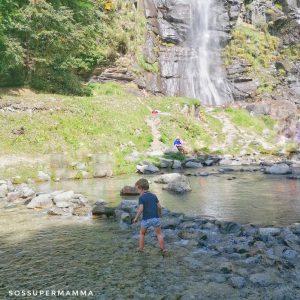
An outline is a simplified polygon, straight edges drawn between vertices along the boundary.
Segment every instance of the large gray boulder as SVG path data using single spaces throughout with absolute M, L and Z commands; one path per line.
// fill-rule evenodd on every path
M 171 181 L 165 186 L 164 185 L 163 189 L 176 193 L 180 194 L 191 191 L 191 187 L 189 182 L 186 176 L 182 175 L 179 175 L 181 176 Z
M 72 200 L 70 199 L 72 199 L 74 195 L 74 191 L 66 191 L 68 192 L 64 192 L 59 194 L 55 196 L 53 200 L 56 205 L 59 202 L 68 202 Z
M 281 163 L 283 164 L 276 164 L 270 167 L 266 167 L 266 168 L 264 172 L 267 174 L 273 174 L 282 175 L 291 173 L 291 169 L 287 164 Z
M 27 208 L 33 209 L 36 208 L 47 208 L 53 206 L 53 202 L 52 199 L 51 194 L 42 194 L 38 196 L 34 198 L 33 198 L 27 206 Z
M 191 161 L 189 161 L 185 163 L 184 166 L 186 168 L 200 168 L 204 166 L 199 162 Z
M 160 167 L 163 168 L 171 168 L 173 165 L 173 161 L 172 159 L 160 158 Z
M 140 164 L 136 166 L 138 172 L 144 174 L 151 174 L 159 172 L 159 168 L 158 168 L 152 164 L 147 162 L 144 162 L 140 163 Z
M 122 196 L 126 196 L 139 195 L 139 193 L 137 189 L 135 188 L 137 187 L 131 186 L 125 186 L 121 189 L 120 194 Z
M 177 173 L 171 173 L 169 174 L 164 174 L 154 178 L 154 182 L 156 183 L 163 184 L 167 184 L 171 182 L 177 180 L 181 180 L 179 179 L 183 176 Z

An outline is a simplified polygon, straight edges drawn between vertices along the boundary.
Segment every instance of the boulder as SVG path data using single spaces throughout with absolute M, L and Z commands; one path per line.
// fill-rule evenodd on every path
M 53 202 L 52 199 L 51 194 L 42 194 L 38 196 L 34 198 L 33 198 L 27 206 L 27 208 L 33 209 L 36 208 L 47 208 L 53 206 Z
M 23 198 L 26 198 L 31 197 L 35 195 L 35 191 L 31 188 L 26 185 L 22 185 L 20 190 L 21 194 L 22 199 Z
M 108 218 L 114 216 L 115 216 L 115 208 L 107 207 L 106 208 L 105 204 L 96 203 L 96 207 L 95 205 L 92 210 L 92 214 L 98 216 L 106 216 Z
M 171 168 L 173 165 L 173 160 L 169 159 L 161 158 L 160 161 L 160 167 L 163 168 Z
M 7 201 L 9 202 L 13 202 L 17 200 L 21 197 L 21 193 L 20 191 L 17 191 L 13 192 L 9 192 L 7 195 Z
M 242 288 L 246 285 L 246 281 L 243 277 L 239 276 L 234 276 L 229 279 L 229 284 L 234 288 L 238 288 L 238 289 Z
M 191 187 L 189 182 L 186 176 L 182 175 L 181 176 L 174 180 L 170 182 L 165 186 L 164 185 L 163 189 L 180 194 L 191 191 Z
M 131 186 L 125 186 L 121 189 L 120 194 L 122 196 L 126 196 L 139 195 L 139 193 L 137 189 L 135 187 Z
M 61 208 L 55 207 L 51 207 L 47 212 L 48 216 L 49 215 L 61 216 L 65 214 L 64 210 Z
M 56 205 L 59 202 L 67 202 L 71 201 L 72 197 L 73 199 L 74 193 L 73 191 L 66 191 L 68 192 L 59 193 L 59 194 L 55 196 L 53 200 Z
M 287 164 L 281 163 L 283 164 L 276 164 L 272 166 L 268 167 L 266 167 L 264 173 L 269 174 L 271 174 L 282 175 L 291 173 L 291 169 Z
M 175 154 L 179 153 L 179 151 L 176 146 L 169 148 L 164 151 L 165 156 L 166 155 Z
M 56 201 L 56 206 L 60 208 L 64 208 L 73 207 L 73 204 L 71 202 L 63 201 L 58 201 L 57 203 Z
M 271 235 L 272 236 L 279 235 L 281 231 L 281 229 L 280 228 L 272 227 L 267 227 L 265 228 L 259 228 L 259 230 L 258 231 L 261 236 L 267 236 Z
M 154 182 L 156 183 L 163 184 L 167 184 L 173 181 L 178 180 L 183 176 L 177 173 L 171 173 L 169 174 L 164 174 L 154 178 Z
M 186 168 L 200 168 L 204 166 L 199 162 L 191 161 L 189 161 L 185 163 L 184 166 Z
M 172 169 L 178 169 L 182 168 L 182 165 L 180 161 L 178 160 L 174 160 L 172 167 Z
M 261 287 L 266 287 L 272 284 L 272 280 L 271 276 L 267 273 L 258 273 L 250 275 L 250 276 L 249 280 L 254 284 Z
M 140 164 L 136 166 L 138 172 L 144 174 L 151 174 L 159 172 L 159 168 L 158 168 L 152 164 L 147 162 L 144 162 L 140 163 Z

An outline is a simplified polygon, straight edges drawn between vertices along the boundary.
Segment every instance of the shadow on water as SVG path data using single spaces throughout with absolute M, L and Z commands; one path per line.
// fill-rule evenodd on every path
M 132 232 L 121 231 L 115 222 L 111 220 L 101 220 L 97 219 L 75 223 L 53 218 L 49 223 L 46 216 L 41 216 L 33 222 L 30 234 L 21 229 L 22 224 L 16 227 L 19 231 L 23 231 L 23 235 L 16 234 L 12 231 L 1 236 L 0 255 L 1 259 L 0 268 L 0 299 L 21 299 L 17 295 L 10 297 L 10 291 L 54 290 L 73 291 L 79 290 L 92 291 L 93 295 L 90 299 L 139 299 L 148 294 L 150 299 L 160 299 L 162 295 L 171 295 L 171 289 L 170 285 L 174 287 L 172 293 L 176 292 L 176 286 L 180 285 L 184 290 L 183 276 L 187 276 L 186 281 L 188 281 L 189 271 L 182 269 L 175 277 L 173 267 L 178 266 L 178 254 L 168 258 L 162 257 L 154 245 L 147 245 L 147 252 L 141 255 L 136 252 L 137 240 L 132 238 Z M 36 222 L 47 223 L 47 226 L 34 230 Z M 33 297 L 26 297 L 26 299 L 39 299 L 52 298 L 43 296 Z M 26 216 L 22 221 L 30 222 L 30 215 Z M 58 297 L 62 299 L 71 297 Z

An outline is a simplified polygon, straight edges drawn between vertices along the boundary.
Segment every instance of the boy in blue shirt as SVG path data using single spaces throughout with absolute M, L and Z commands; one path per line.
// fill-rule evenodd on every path
M 143 214 L 141 225 L 139 243 L 139 251 L 144 251 L 144 242 L 146 233 L 148 228 L 154 227 L 155 232 L 159 242 L 160 251 L 164 252 L 164 239 L 161 231 L 160 214 L 161 210 L 161 206 L 158 199 L 156 195 L 150 192 L 149 191 L 149 182 L 145 179 L 139 179 L 135 185 L 140 194 L 138 211 L 136 216 L 134 219 L 134 223 L 137 223 L 140 215 Z

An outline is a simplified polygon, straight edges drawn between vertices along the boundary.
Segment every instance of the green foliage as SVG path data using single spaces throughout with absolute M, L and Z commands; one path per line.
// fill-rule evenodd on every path
M 248 111 L 247 111 L 243 109 L 238 109 L 230 107 L 231 108 L 226 108 L 225 111 L 229 116 L 232 122 L 239 127 L 249 128 L 258 134 L 262 134 L 264 129 L 266 128 L 271 129 L 273 129 L 275 124 L 275 120 L 268 116 L 256 117 L 251 116 Z
M 155 73 L 158 74 L 159 72 L 159 66 L 157 62 L 153 64 L 150 64 L 146 62 L 142 53 L 138 53 L 137 55 L 137 59 L 140 66 L 145 70 L 149 72 Z
M 286 59 L 291 61 L 295 61 L 300 59 L 300 43 L 296 43 L 298 44 L 293 44 L 288 46 L 288 47 L 281 49 L 280 53 L 283 59 Z
M 279 38 L 271 35 L 267 32 L 266 28 L 259 28 L 263 31 L 258 30 L 258 29 L 246 24 L 242 24 L 233 30 L 233 39 L 225 49 L 224 56 L 225 65 L 231 65 L 235 57 L 246 61 L 250 66 L 247 74 L 254 79 L 258 78 L 259 82 L 258 93 L 271 93 L 278 83 L 267 69 L 279 58 L 278 54 Z
M 168 154 L 164 155 L 164 158 L 169 159 L 183 161 L 186 157 L 183 153 L 179 152 L 178 153 Z

